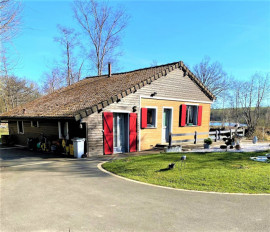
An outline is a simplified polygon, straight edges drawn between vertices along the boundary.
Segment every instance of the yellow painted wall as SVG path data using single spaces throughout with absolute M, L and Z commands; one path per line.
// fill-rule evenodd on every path
M 162 144 L 162 129 L 163 111 L 163 107 L 173 107 L 173 118 L 172 133 L 194 133 L 195 131 L 200 132 L 209 132 L 210 112 L 211 104 L 207 103 L 198 103 L 198 104 L 203 106 L 202 113 L 202 126 L 193 126 L 179 127 L 179 122 L 180 104 L 192 105 L 188 102 L 184 102 L 168 100 L 163 100 L 151 99 L 141 98 L 141 108 L 148 107 L 157 107 L 157 128 L 149 128 L 141 129 L 140 134 L 140 146 L 141 150 L 144 150 L 152 148 L 157 144 Z M 174 140 L 194 139 L 194 136 L 182 136 L 180 137 L 173 137 L 173 141 Z M 199 135 L 198 138 L 206 138 L 208 135 Z M 196 104 L 196 103 L 192 103 L 192 104 Z

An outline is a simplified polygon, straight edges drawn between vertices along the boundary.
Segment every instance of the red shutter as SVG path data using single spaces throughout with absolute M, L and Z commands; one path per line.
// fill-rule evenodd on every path
M 183 127 L 186 125 L 186 105 L 184 104 L 183 103 L 180 107 L 180 126 Z
M 143 128 L 147 128 L 147 108 L 141 108 L 141 126 L 142 130 Z
M 137 150 L 137 114 L 135 113 L 130 113 L 129 116 L 129 152 L 136 152 Z
M 104 138 L 104 153 L 105 155 L 109 155 L 113 153 L 113 113 L 111 112 L 104 112 L 103 115 L 103 120 Z
M 198 118 L 197 123 L 198 121 L 197 125 L 200 126 L 201 126 L 202 122 L 202 106 L 199 106 L 198 109 Z

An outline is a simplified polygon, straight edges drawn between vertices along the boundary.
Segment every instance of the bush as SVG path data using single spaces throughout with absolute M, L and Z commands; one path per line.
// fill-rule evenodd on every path
M 207 144 L 211 145 L 212 143 L 212 139 L 210 138 L 206 138 L 208 139 L 204 139 L 204 143 Z

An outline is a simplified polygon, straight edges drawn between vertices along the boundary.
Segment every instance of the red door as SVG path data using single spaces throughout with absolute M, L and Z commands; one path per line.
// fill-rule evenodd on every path
M 104 138 L 104 154 L 107 155 L 113 154 L 113 113 L 111 112 L 104 112 L 103 115 L 103 120 Z
M 137 114 L 135 113 L 130 113 L 129 116 L 129 152 L 136 152 L 137 150 Z

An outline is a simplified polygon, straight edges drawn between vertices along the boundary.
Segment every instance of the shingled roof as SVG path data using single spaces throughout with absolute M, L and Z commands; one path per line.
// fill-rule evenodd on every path
M 210 100 L 214 100 L 215 96 L 209 91 L 193 73 L 181 61 L 168 64 L 126 72 L 114 74 L 108 78 L 108 75 L 99 76 L 86 78 L 76 83 L 58 90 L 51 94 L 42 97 L 0 115 L 0 119 L 25 118 L 74 118 L 78 120 L 99 110 L 137 90 L 161 77 L 166 75 L 173 70 L 177 68 L 182 69 L 189 78 L 194 81 L 197 86 L 203 91 Z

